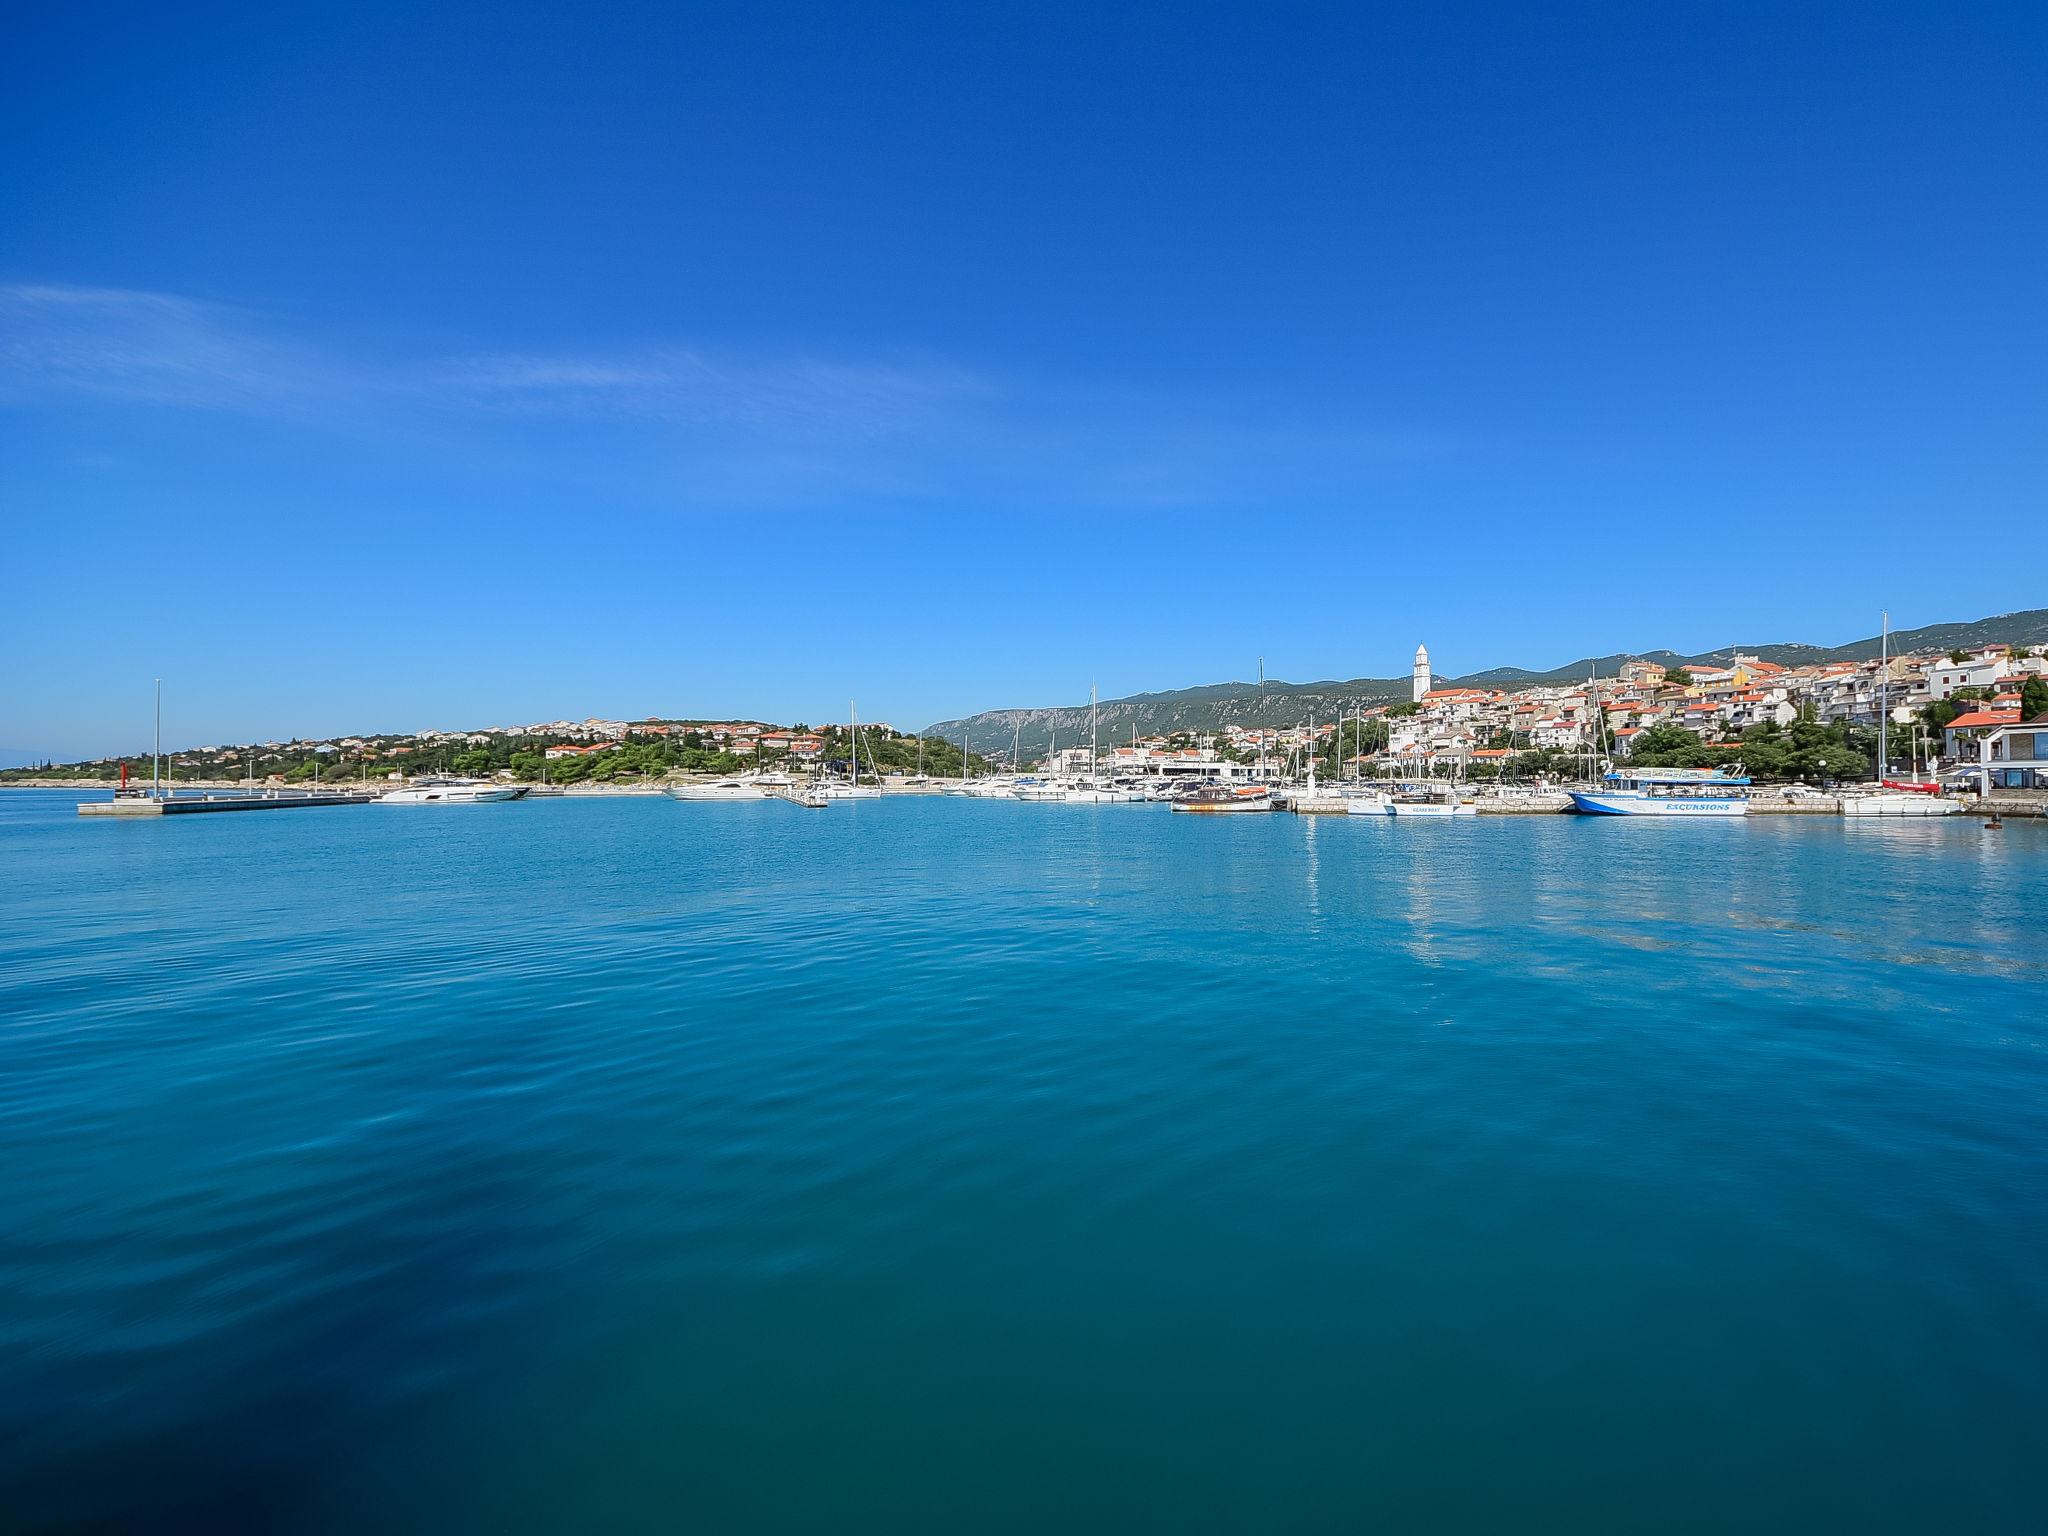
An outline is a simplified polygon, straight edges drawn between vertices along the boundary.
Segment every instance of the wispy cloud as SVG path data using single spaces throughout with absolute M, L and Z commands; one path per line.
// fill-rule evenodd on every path
M 459 399 L 481 410 L 749 429 L 782 429 L 794 426 L 859 436 L 901 433 L 928 424 L 935 414 L 991 395 L 991 386 L 962 369 L 946 365 L 858 364 L 804 357 L 778 359 L 722 357 L 687 348 L 658 348 L 621 357 L 556 357 L 541 355 L 486 355 L 454 361 L 439 378 Z
M 915 429 L 952 404 L 989 393 L 986 384 L 954 366 L 853 362 L 812 357 L 740 357 L 681 347 L 657 347 L 611 356 L 533 354 L 396 355 L 369 362 L 288 335 L 251 310 L 169 294 L 50 285 L 0 285 L 0 391 L 15 402 L 79 394 L 199 409 L 274 414 L 313 401 L 350 406 L 364 416 L 425 405 L 441 411 L 839 434 L 882 435 Z
M 273 411 L 315 389 L 333 386 L 333 365 L 278 337 L 264 334 L 244 313 L 228 307 L 163 293 L 53 285 L 0 285 L 0 394 L 16 402 L 78 394 L 210 410 Z
M 330 429 L 368 433 L 482 432 L 504 422 L 559 429 L 566 454 L 581 451 L 574 428 L 608 423 L 644 439 L 640 481 L 662 473 L 684 499 L 721 504 L 822 503 L 852 495 L 923 499 L 982 494 L 1049 505 L 1157 508 L 1251 504 L 1285 493 L 1330 496 L 1448 449 L 1443 439 L 1177 391 L 1001 379 L 945 360 L 750 354 L 667 343 L 609 352 L 480 351 L 464 353 L 316 341 L 263 310 L 169 294 L 44 284 L 0 286 L 0 402 L 32 405 L 87 398 L 287 420 L 316 419 Z

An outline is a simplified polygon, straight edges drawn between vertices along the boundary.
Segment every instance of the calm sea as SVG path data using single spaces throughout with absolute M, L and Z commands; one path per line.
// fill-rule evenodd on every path
M 618 799 L 83 822 L 64 794 L 0 793 L 0 1526 L 36 1529 L 407 1531 L 2040 1531 L 2048 1495 L 2048 827 L 1773 818 L 1726 825 L 1534 818 L 1428 823 L 915 800 L 800 808 Z

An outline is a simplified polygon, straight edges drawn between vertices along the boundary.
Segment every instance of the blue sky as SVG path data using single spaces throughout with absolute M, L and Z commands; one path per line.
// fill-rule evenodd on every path
M 472 6 L 41 6 L 13 14 L 0 70 L 0 742 L 15 756 L 128 750 L 145 737 L 150 678 L 163 675 L 179 742 L 612 714 L 838 716 L 849 698 L 893 723 L 1240 677 L 1389 675 L 1423 638 L 1446 673 L 1628 648 L 1859 636 L 1887 605 L 1901 626 L 2048 604 L 2039 562 L 2012 558 L 2048 493 L 2048 9 L 2036 5 Z

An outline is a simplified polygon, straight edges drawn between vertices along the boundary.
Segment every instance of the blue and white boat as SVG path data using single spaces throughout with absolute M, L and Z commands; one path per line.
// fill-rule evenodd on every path
M 1582 814 L 1705 817 L 1745 816 L 1749 809 L 1747 790 L 1752 780 L 1715 769 L 1673 769 L 1615 770 L 1604 776 L 1601 788 L 1569 791 L 1574 810 Z

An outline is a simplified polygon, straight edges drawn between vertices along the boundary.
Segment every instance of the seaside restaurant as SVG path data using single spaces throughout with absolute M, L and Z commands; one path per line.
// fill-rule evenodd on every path
M 2048 713 L 2031 721 L 2001 725 L 1980 738 L 1980 762 L 1991 787 L 2015 789 L 2048 789 Z

